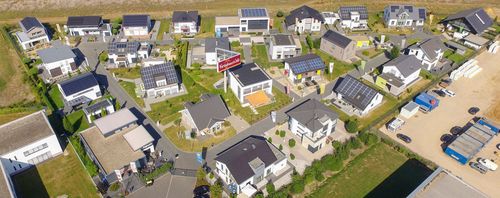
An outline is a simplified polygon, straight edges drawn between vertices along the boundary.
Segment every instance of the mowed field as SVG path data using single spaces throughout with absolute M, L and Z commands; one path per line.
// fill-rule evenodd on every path
M 406 1 L 398 1 L 384 0 L 378 1 L 364 0 L 342 1 L 308 0 L 198 0 L 111 0 L 107 1 L 97 0 L 89 0 L 85 1 L 73 0 L 65 0 L 63 5 L 59 0 L 19 0 L 15 1 L 0 1 L 0 21 L 12 23 L 17 23 L 18 19 L 30 15 L 40 17 L 47 22 L 65 22 L 68 15 L 102 15 L 106 18 L 115 18 L 120 16 L 125 13 L 147 13 L 155 17 L 159 17 L 170 16 L 173 10 L 198 10 L 201 15 L 209 16 L 226 15 L 237 15 L 237 8 L 246 7 L 266 7 L 272 14 L 278 10 L 282 10 L 287 12 L 301 5 L 305 4 L 323 11 L 336 11 L 340 5 L 367 5 L 369 12 L 375 12 L 382 11 L 385 6 L 392 3 L 402 3 Z M 434 13 L 445 14 L 449 14 L 463 9 L 475 7 L 483 7 L 492 8 L 490 14 L 497 15 L 500 11 L 498 0 L 416 0 L 411 3 L 420 6 L 424 6 Z
M 0 107 L 8 106 L 12 104 L 23 102 L 29 102 L 34 100 L 35 98 L 29 86 L 23 82 L 23 72 L 21 63 L 16 52 L 15 51 L 4 38 L 0 34 Z

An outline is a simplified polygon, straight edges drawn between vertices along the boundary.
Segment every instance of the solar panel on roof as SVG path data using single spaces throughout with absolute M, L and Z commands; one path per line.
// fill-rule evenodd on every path
M 243 18 L 244 17 L 260 17 L 267 16 L 265 9 L 261 8 L 249 8 L 247 9 L 243 9 L 241 10 Z
M 400 6 L 391 6 L 391 8 L 390 6 L 391 12 L 395 12 L 399 7 Z
M 299 74 L 307 72 L 314 71 L 325 68 L 325 66 L 323 62 L 320 58 L 312 58 L 314 59 L 309 59 L 292 63 L 290 63 L 290 66 L 295 74 Z
M 419 9 L 419 18 L 425 18 L 426 16 L 426 10 L 424 9 Z
M 413 12 L 413 6 L 404 6 L 404 9 L 408 10 L 409 12 Z
M 172 62 L 168 62 L 166 63 L 160 64 L 147 67 L 141 69 L 141 73 L 143 82 L 146 89 L 149 89 L 157 87 L 156 85 L 155 76 L 162 75 L 164 75 L 168 84 L 178 83 L 177 73 L 176 72 L 174 66 Z

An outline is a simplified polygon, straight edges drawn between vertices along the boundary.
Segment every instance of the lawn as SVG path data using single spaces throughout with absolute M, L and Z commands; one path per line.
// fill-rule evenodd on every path
M 369 58 L 372 58 L 379 55 L 384 52 L 384 50 L 378 49 L 374 47 L 372 48 L 370 48 L 362 51 L 362 55 L 363 55 Z
M 198 35 L 196 36 L 199 37 L 210 37 L 214 36 L 215 32 L 215 17 L 202 17 L 201 19 L 200 30 Z
M 308 46 L 305 42 L 302 41 L 300 42 L 302 51 L 302 55 L 304 55 L 308 54 L 310 50 Z
M 284 66 L 285 65 L 281 62 L 270 62 L 268 58 L 268 55 L 267 50 L 265 45 L 252 45 L 252 57 L 254 58 L 254 62 L 258 64 L 260 66 L 264 68 L 276 67 L 283 68 Z
M 63 108 L 64 108 L 64 104 L 62 96 L 59 89 L 57 85 L 53 85 L 49 88 L 48 93 L 50 99 L 55 105 L 58 109 Z
M 459 54 L 454 52 L 451 50 L 446 50 L 443 56 L 448 59 L 452 61 L 456 64 L 460 64 L 466 61 L 468 57 L 470 57 L 473 53 L 473 51 L 469 49 L 467 49 L 464 55 Z
M 74 150 L 69 145 L 66 148 L 67 156 L 62 155 L 36 166 L 36 168 L 32 168 L 13 177 L 13 181 L 16 188 L 17 193 L 19 197 L 58 197 L 64 195 L 68 195 L 68 197 L 77 197 L 82 198 L 95 197 L 99 197 L 97 190 L 92 183 L 87 173 L 75 154 Z
M 135 90 L 136 87 L 134 83 L 125 81 L 119 81 L 120 86 L 128 93 L 130 97 L 132 97 L 139 106 L 144 107 L 145 105 L 143 98 L 137 97 Z
M 116 77 L 121 78 L 132 79 L 141 78 L 141 76 L 140 71 L 141 67 L 132 67 L 130 68 L 117 68 L 109 69 L 110 74 L 111 73 L 114 73 Z
M 232 137 L 236 134 L 236 130 L 232 127 L 225 128 L 220 132 L 218 132 L 216 136 L 212 136 L 202 141 L 198 139 L 192 140 L 184 138 L 184 134 L 185 128 L 183 127 L 172 126 L 164 130 L 164 132 L 167 136 L 176 146 L 178 148 L 184 151 L 191 152 L 201 152 L 204 147 L 208 148 L 212 146 L 212 145 L 216 145 Z
M 350 162 L 344 170 L 337 174 L 329 178 L 311 194 L 307 197 L 315 198 L 326 197 L 406 197 L 411 192 L 433 172 L 415 159 L 410 159 L 386 145 L 382 143 L 378 143 L 370 148 Z
M 79 110 L 77 111 L 72 113 L 66 116 L 67 118 L 70 122 L 75 130 L 72 131 L 76 132 L 80 132 L 90 127 L 84 112 L 82 111 L 84 110 Z
M 157 40 L 161 41 L 162 40 L 163 40 L 164 33 L 168 33 L 170 28 L 170 24 L 171 20 L 169 19 L 161 19 L 160 22 L 160 26 L 158 31 Z
M 283 33 L 283 29 L 282 24 L 284 21 L 284 17 L 280 17 L 274 16 L 273 19 L 273 24 L 272 28 L 275 29 L 276 29 L 280 32 L 278 33 Z
M 315 54 L 316 54 L 322 58 L 322 59 L 325 63 L 327 66 L 330 62 L 334 62 L 334 66 L 333 73 L 331 74 L 326 74 L 327 79 L 331 81 L 348 72 L 351 70 L 356 68 L 356 64 L 360 64 L 359 62 L 351 63 L 351 64 L 341 61 L 338 60 L 326 53 L 320 50 L 315 50 Z

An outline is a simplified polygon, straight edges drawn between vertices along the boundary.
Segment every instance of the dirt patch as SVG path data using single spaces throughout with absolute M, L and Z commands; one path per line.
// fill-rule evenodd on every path
M 492 105 L 486 110 L 485 117 L 489 118 L 488 119 L 493 121 L 497 123 L 500 123 L 500 90 L 499 86 L 494 86 L 497 90 L 496 95 L 492 102 Z M 498 82 L 500 81 L 500 76 L 497 76 L 492 79 L 492 80 Z

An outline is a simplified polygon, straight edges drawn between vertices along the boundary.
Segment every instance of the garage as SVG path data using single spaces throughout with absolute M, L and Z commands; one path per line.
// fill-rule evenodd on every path
M 412 101 L 406 104 L 406 105 L 402 107 L 400 111 L 400 115 L 405 118 L 408 119 L 412 117 L 417 113 L 419 109 L 419 105 L 416 103 Z

